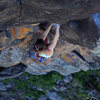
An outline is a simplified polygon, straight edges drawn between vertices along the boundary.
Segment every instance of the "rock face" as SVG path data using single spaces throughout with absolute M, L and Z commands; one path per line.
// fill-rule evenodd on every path
M 20 63 L 14 66 L 12 66 L 8 68 L 0 67 L 0 80 L 7 79 L 8 78 L 15 77 L 22 74 L 25 70 L 27 66 L 23 65 L 25 64 Z
M 11 68 L 9 67 L 16 65 L 21 62 L 22 63 L 26 65 L 27 67 L 25 71 L 29 72 L 29 73 L 38 75 L 45 74 L 48 72 L 53 71 L 51 70 L 57 71 L 63 75 L 69 75 L 70 73 L 74 73 L 79 71 L 82 70 L 88 70 L 89 68 L 93 69 L 100 68 L 99 57 L 96 57 L 100 54 L 95 55 L 95 50 L 92 50 L 98 46 L 98 40 L 100 36 L 100 34 L 98 34 L 98 29 L 93 19 L 92 14 L 100 11 L 100 1 L 98 0 L 53 0 L 49 1 L 43 0 L 15 0 L 11 1 L 7 0 L 1 0 L 0 3 L 0 48 L 1 52 L 0 57 L 0 66 L 4 67 L 8 67 L 9 71 Z M 12 35 L 13 34 L 6 34 L 7 29 L 10 26 L 16 27 L 22 25 L 26 25 L 34 23 L 40 22 L 43 21 L 48 21 L 51 23 L 57 23 L 61 24 L 61 31 L 60 38 L 54 53 L 54 56 L 46 62 L 41 63 L 35 62 L 30 59 L 28 55 L 29 50 L 37 39 L 40 35 L 41 34 L 32 34 L 28 35 L 24 38 L 20 39 L 14 39 Z M 50 38 L 55 34 L 51 33 Z M 18 66 L 23 66 L 19 64 Z M 16 66 L 15 69 L 13 70 L 16 70 Z
M 88 28 L 87 22 L 86 20 L 81 21 L 81 27 L 82 25 L 83 27 L 82 23 L 83 24 L 87 25 L 80 33 L 79 31 L 77 35 L 76 33 L 78 32 L 71 32 L 71 29 L 66 25 L 68 24 L 67 22 L 72 20 L 81 19 L 85 19 L 89 17 L 92 14 L 100 11 L 100 1 L 98 0 L 70 0 L 72 1 L 68 0 L 53 0 L 49 1 L 43 0 L 29 0 L 31 1 L 25 0 L 15 0 L 11 1 L 7 0 L 1 0 L 0 3 L 0 29 L 1 31 L 7 27 L 11 26 L 13 24 L 21 22 L 22 23 L 30 23 L 35 22 L 46 21 L 46 20 L 50 22 L 57 23 L 61 24 L 61 30 L 64 35 L 63 39 L 64 39 L 72 43 L 77 43 L 83 45 L 84 45 L 83 39 L 80 39 L 81 36 L 83 36 L 84 32 L 89 34 L 87 29 L 85 28 Z M 92 39 L 90 42 L 87 34 L 84 38 L 86 38 L 88 43 L 91 43 Z M 91 38 L 95 36 L 91 33 L 90 32 Z M 90 45 L 93 46 L 93 43 Z M 86 21 L 85 22 L 85 23 L 82 22 Z M 74 34 L 74 39 L 73 37 Z M 96 38 L 97 34 L 95 37 Z

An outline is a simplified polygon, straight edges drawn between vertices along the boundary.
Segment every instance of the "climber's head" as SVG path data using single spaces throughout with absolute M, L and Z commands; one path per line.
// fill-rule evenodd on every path
M 42 39 L 38 39 L 35 44 L 35 47 L 37 51 L 42 51 L 46 49 L 47 47 L 47 45 L 46 45 L 44 40 Z

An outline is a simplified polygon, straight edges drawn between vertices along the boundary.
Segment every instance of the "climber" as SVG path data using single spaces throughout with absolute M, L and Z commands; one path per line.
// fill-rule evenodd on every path
M 34 48 L 36 51 L 37 52 L 32 54 L 32 58 L 35 59 L 38 57 L 39 62 L 42 62 L 42 60 L 49 58 L 53 55 L 53 52 L 58 40 L 59 36 L 59 31 L 60 25 L 58 24 L 52 24 L 42 33 L 41 31 L 42 36 L 38 39 L 34 45 Z M 49 42 L 48 37 L 48 33 L 49 33 L 52 26 L 54 26 L 56 30 L 56 32 L 53 40 L 51 44 Z

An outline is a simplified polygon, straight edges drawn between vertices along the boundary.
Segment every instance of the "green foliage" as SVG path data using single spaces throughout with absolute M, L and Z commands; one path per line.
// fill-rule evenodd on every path
M 75 92 L 78 98 L 79 97 L 80 99 L 80 96 L 82 100 L 90 100 L 91 96 L 89 95 L 88 97 L 88 93 L 84 91 L 89 91 L 90 89 L 94 89 L 98 91 L 99 89 L 100 91 L 100 69 L 96 70 L 89 70 L 85 72 L 86 71 L 83 71 L 73 74 L 74 78 L 73 82 L 78 84 L 80 86 L 80 90 L 78 87 L 78 90 L 77 88 Z M 87 84 L 88 82 L 88 86 Z
M 78 82 L 80 85 L 81 83 L 81 85 L 84 89 L 88 89 L 87 84 L 86 86 L 86 82 L 90 82 L 98 88 L 100 89 L 100 69 L 96 70 L 89 70 L 85 72 L 83 71 L 79 72 L 74 74 L 74 80 Z M 98 77 L 98 82 L 97 80 Z
M 3 80 L 3 83 L 6 84 L 13 82 L 15 79 L 14 78 L 11 78 Z
M 46 89 L 51 90 L 55 85 L 55 81 L 58 80 L 62 80 L 63 78 L 59 73 L 55 72 L 51 72 L 51 73 L 46 74 L 48 75 L 37 75 L 39 76 L 35 75 L 31 75 L 26 73 L 24 73 L 24 77 L 27 76 L 30 78 L 27 80 L 23 80 L 23 82 L 21 82 L 21 80 L 19 85 L 21 85 L 22 89 L 23 87 L 22 88 L 23 84 L 25 87 L 27 84 L 31 84 L 29 85 L 31 86 L 35 85 L 38 89 L 39 88 L 46 90 Z M 20 86 L 16 86 L 19 87 L 20 87 Z
M 26 97 L 32 97 L 36 100 L 42 95 L 45 94 L 41 91 L 28 89 L 25 94 Z
M 26 97 L 32 97 L 35 99 L 33 100 L 37 100 L 41 95 L 45 94 L 47 90 L 52 90 L 52 88 L 56 85 L 56 81 L 59 80 L 63 80 L 63 76 L 56 72 L 51 72 L 45 75 L 33 75 L 26 73 L 25 73 L 19 77 L 15 78 L 12 78 L 4 80 L 2 81 L 6 84 L 11 83 L 15 83 L 15 85 L 12 89 L 16 91 L 20 91 L 20 95 Z M 88 97 L 88 92 L 86 92 L 90 90 L 89 89 L 87 85 L 86 86 L 86 82 L 88 82 L 92 83 L 92 85 L 96 87 L 96 89 L 100 90 L 100 69 L 97 70 L 89 70 L 85 72 L 84 71 L 78 72 L 74 74 L 73 75 L 74 78 L 73 81 L 66 85 L 68 87 L 66 91 L 67 92 L 59 92 L 59 95 L 65 98 L 67 99 L 65 100 L 90 100 L 91 98 L 90 94 Z M 40 91 L 40 89 L 42 90 L 44 91 Z M 32 87 L 36 86 L 35 87 L 35 88 Z M 26 78 L 27 77 L 29 78 Z
M 85 71 L 78 72 L 73 74 L 74 79 L 68 84 L 67 85 L 68 88 L 67 88 L 66 92 L 62 93 L 64 92 L 59 92 L 59 95 L 62 97 L 66 98 L 66 100 L 91 100 L 89 99 L 93 100 L 91 99 L 92 97 L 92 95 L 88 95 L 89 91 L 93 89 L 91 88 L 94 87 L 92 88 L 96 90 L 100 90 L 100 69 L 96 70 L 89 70 L 85 72 Z M 91 84 L 89 88 L 86 83 L 86 82 Z M 99 97 L 97 94 L 93 95 L 97 98 Z
M 12 78 L 3 80 L 3 83 L 6 84 L 11 83 L 15 83 L 16 85 L 12 88 L 16 90 L 17 88 L 17 91 L 21 91 L 25 93 L 23 95 L 32 97 L 33 95 L 35 99 L 39 97 L 43 94 L 46 93 L 46 90 L 52 90 L 52 89 L 56 84 L 57 83 L 54 81 L 58 80 L 63 80 L 63 76 L 56 72 L 51 72 L 45 75 L 33 75 L 26 73 L 24 73 L 24 74 L 20 76 L 20 79 L 19 77 L 15 78 Z M 33 85 L 34 86 L 39 89 L 41 89 L 45 92 L 38 91 L 40 90 L 32 89 Z M 28 79 L 25 78 L 28 77 Z
M 80 84 L 81 84 L 81 86 L 85 89 L 89 88 L 86 86 L 86 82 L 89 80 L 91 80 L 91 77 L 89 75 L 91 72 L 91 70 L 86 71 L 88 72 L 81 71 L 77 73 L 74 74 L 74 80 Z

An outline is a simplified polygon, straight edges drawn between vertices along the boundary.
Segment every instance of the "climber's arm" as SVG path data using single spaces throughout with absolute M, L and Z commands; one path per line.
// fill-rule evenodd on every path
M 53 41 L 52 40 L 52 44 L 48 47 L 48 49 L 53 51 L 57 43 L 59 36 L 59 30 L 60 26 L 58 25 L 57 24 L 56 31 Z
M 44 40 L 45 40 L 47 36 L 50 31 L 51 28 L 53 24 L 51 24 L 44 32 L 41 38 Z

